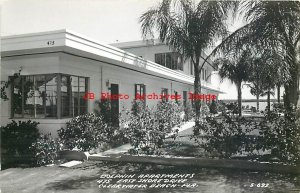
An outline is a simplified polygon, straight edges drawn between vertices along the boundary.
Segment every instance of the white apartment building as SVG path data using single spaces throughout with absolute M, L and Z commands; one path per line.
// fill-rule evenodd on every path
M 39 127 L 42 132 L 51 132 L 55 137 L 57 130 L 64 126 L 70 118 L 90 112 L 95 108 L 95 100 L 100 99 L 101 93 L 118 94 L 127 94 L 130 98 L 111 101 L 112 109 L 117 114 L 124 108 L 131 108 L 132 101 L 137 93 L 143 94 L 154 93 L 160 94 L 162 93 L 182 95 L 182 102 L 187 101 L 187 94 L 193 91 L 194 72 L 190 61 L 183 62 L 180 56 L 165 45 L 156 41 L 140 41 L 114 44 L 109 46 L 68 30 L 59 30 L 40 33 L 36 33 L 2 37 L 1 46 L 2 65 L 1 70 L 1 81 L 13 80 L 6 91 L 10 100 L 1 100 L 1 125 L 5 125 L 12 120 L 26 120 L 30 119 L 41 123 Z M 221 92 L 216 85 L 211 84 L 211 74 L 214 69 L 210 64 L 206 64 L 201 75 L 202 81 L 202 92 L 217 95 Z M 84 99 L 85 93 L 94 93 L 95 98 L 88 100 Z M 158 100 L 146 100 L 147 106 L 154 106 Z M 21 69 L 20 77 L 11 79 Z

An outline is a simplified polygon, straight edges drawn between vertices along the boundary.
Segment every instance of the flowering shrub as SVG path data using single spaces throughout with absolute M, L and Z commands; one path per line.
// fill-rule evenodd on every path
M 113 127 L 108 126 L 108 124 L 104 122 L 103 118 L 101 116 L 97 116 L 93 113 L 89 113 L 89 114 L 78 116 L 72 119 L 66 123 L 66 128 L 59 129 L 58 133 L 60 140 L 67 149 L 72 149 L 76 148 L 82 151 L 88 151 L 93 148 L 97 148 L 102 144 L 100 143 L 105 143 L 109 142 L 112 138 L 114 134 L 115 130 Z
M 5 126 L 1 127 L 1 157 L 1 161 L 3 168 L 10 167 L 14 167 L 20 165 L 25 165 L 29 166 L 34 164 L 34 152 L 29 148 L 32 143 L 36 142 L 40 135 L 37 126 L 40 123 L 29 121 L 21 121 L 17 122 L 13 120 L 13 121 Z
M 201 110 L 200 108 L 201 114 L 202 116 L 206 116 L 210 114 L 210 108 L 209 107 L 205 102 L 201 101 Z
M 35 159 L 34 158 L 36 167 L 37 166 L 40 166 L 53 163 L 57 157 L 57 153 L 59 150 L 59 144 L 56 140 L 51 137 L 51 134 L 45 134 L 47 135 L 42 135 L 38 138 L 36 142 L 35 142 L 31 145 L 30 149 L 33 150 Z
M 101 99 L 100 101 L 98 100 L 95 101 L 95 104 L 98 106 L 96 107 L 98 108 L 94 109 L 94 114 L 95 112 L 96 116 L 100 116 L 102 117 L 104 122 L 110 125 L 112 124 L 112 116 L 111 105 L 110 100 L 106 99 Z
M 129 140 L 134 149 L 130 152 L 135 154 L 139 153 L 154 154 L 159 154 L 159 148 L 162 147 L 164 141 L 167 135 L 173 135 L 174 138 L 178 131 L 172 131 L 172 127 L 181 123 L 179 107 L 175 102 L 163 102 L 159 103 L 155 109 L 150 109 L 146 106 L 139 102 L 134 101 L 132 111 L 125 111 L 126 117 L 124 119 L 124 115 L 121 121 L 125 126 L 124 130 L 126 136 Z
M 216 156 L 222 158 L 228 158 L 237 153 L 242 153 L 242 151 L 253 152 L 257 146 L 253 146 L 255 138 L 252 137 L 248 134 L 256 128 L 256 122 L 240 117 L 230 116 L 230 113 L 223 113 L 222 117 L 216 118 L 211 116 L 207 116 L 202 122 L 199 127 L 200 131 L 204 132 L 205 136 L 205 140 L 203 140 L 203 136 L 196 135 L 194 137 L 201 147 L 207 152 L 212 153 Z
M 261 129 L 260 133 L 263 137 L 262 146 L 263 150 L 271 150 L 271 154 L 279 159 L 280 161 L 288 163 L 299 163 L 300 157 L 300 110 L 296 111 L 295 109 L 286 110 L 280 107 L 274 106 L 272 111 L 265 113 L 265 117 L 263 121 L 259 125 Z
M 209 106 L 209 109 L 210 113 L 215 114 L 219 113 L 218 112 L 218 109 L 217 104 L 215 100 L 212 100 L 212 101 Z
M 161 128 L 164 128 L 165 131 L 170 132 L 173 127 L 180 124 L 182 120 L 180 119 L 181 110 L 180 105 L 173 101 L 162 101 L 157 104 L 156 109 L 154 113 L 155 117 L 159 122 Z

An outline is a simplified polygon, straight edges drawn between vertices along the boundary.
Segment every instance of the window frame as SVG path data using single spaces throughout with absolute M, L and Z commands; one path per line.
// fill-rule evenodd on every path
M 162 102 L 168 102 L 168 88 L 162 88 L 161 90 Z M 165 96 L 167 97 L 164 97 Z
M 89 81 L 89 77 L 79 76 L 70 74 L 60 73 L 45 73 L 41 74 L 35 74 L 21 75 L 19 76 L 21 83 L 21 117 L 15 117 L 14 106 L 14 82 L 12 82 L 10 89 L 10 94 L 11 98 L 10 109 L 11 110 L 10 117 L 12 119 L 58 119 L 71 118 L 76 116 L 62 116 L 62 112 L 61 110 L 62 106 L 61 93 L 61 80 L 63 75 L 68 76 L 74 76 L 78 78 L 78 81 L 80 78 L 84 78 L 84 82 L 85 94 L 88 90 Z M 25 104 L 24 99 L 24 78 L 32 76 L 34 81 L 35 82 L 35 77 L 40 76 L 44 76 L 46 77 L 48 75 L 55 75 L 56 79 L 57 79 L 56 88 L 56 116 L 51 117 L 47 117 L 46 118 L 46 113 L 44 108 L 44 115 L 45 117 L 35 117 L 37 116 L 29 117 L 24 117 Z M 80 112 L 80 107 L 81 109 L 80 102 L 80 95 L 78 97 L 78 115 L 82 115 Z M 86 101 L 85 109 L 85 113 L 89 112 L 88 111 L 88 101 Z M 9 80 L 13 80 L 14 76 L 8 76 Z M 78 82 L 78 89 L 79 89 L 79 80 Z M 43 84 L 46 87 L 45 81 Z M 77 91 L 78 93 L 79 94 L 79 91 Z M 43 107 L 46 108 L 46 106 Z M 35 83 L 34 84 L 35 87 Z
M 146 97 L 147 99 L 146 94 L 146 85 L 144 84 L 135 84 L 135 88 L 134 95 L 135 100 L 143 100 L 144 105 L 146 105 Z M 142 97 L 144 94 L 145 98 L 143 99 L 136 99 L 137 92 L 138 90 L 138 86 L 139 88 L 139 92 Z M 142 90 L 143 92 L 143 93 L 141 92 Z
M 164 66 L 168 68 L 169 69 L 175 70 L 179 70 L 183 71 L 183 58 L 181 54 L 177 52 L 166 52 L 162 53 L 155 53 L 154 56 L 154 62 L 162 66 Z M 180 62 L 178 62 L 178 58 L 180 58 Z M 171 63 L 167 63 L 167 61 L 169 62 Z M 176 57 L 176 61 L 175 59 Z

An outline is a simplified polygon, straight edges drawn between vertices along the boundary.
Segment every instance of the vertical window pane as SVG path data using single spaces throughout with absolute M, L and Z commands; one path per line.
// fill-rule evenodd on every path
M 71 77 L 71 85 L 72 93 L 71 104 L 72 102 L 71 106 L 73 107 L 72 110 L 72 116 L 74 117 L 79 115 L 78 110 L 79 112 L 79 91 L 78 93 L 79 89 L 79 84 L 78 77 L 72 76 Z
M 40 75 L 38 76 L 34 76 L 34 107 L 33 105 L 34 111 L 34 117 L 37 118 L 45 118 L 45 90 L 46 92 L 45 85 L 45 77 L 44 75 Z
M 13 117 L 17 118 L 22 117 L 22 84 L 21 77 L 20 77 L 13 79 L 13 85 L 12 92 L 13 90 L 12 97 L 12 105 Z
M 34 77 L 32 76 L 27 76 L 25 77 L 24 78 L 23 89 L 24 107 L 24 118 L 34 118 L 35 112 L 35 107 L 34 109 L 35 104 L 34 95 L 35 95 L 34 86 Z
M 87 112 L 86 113 L 87 109 L 87 100 L 84 99 L 84 95 L 85 95 L 87 89 L 86 88 L 86 78 L 84 78 L 80 77 L 79 80 L 79 97 L 80 105 L 79 103 L 80 109 L 79 108 L 80 112 L 80 115 L 86 114 Z
M 57 75 L 46 75 L 45 82 L 45 93 L 43 94 L 44 98 L 45 114 L 46 117 L 56 117 L 57 115 Z
M 71 87 L 70 76 L 64 75 L 62 75 L 61 78 L 61 112 L 62 117 L 67 117 L 71 116 L 72 109 L 71 108 L 71 98 L 70 100 L 71 92 Z
M 171 65 L 172 60 L 171 62 L 172 54 L 173 53 L 167 53 L 166 56 L 166 67 L 172 69 L 172 63 Z

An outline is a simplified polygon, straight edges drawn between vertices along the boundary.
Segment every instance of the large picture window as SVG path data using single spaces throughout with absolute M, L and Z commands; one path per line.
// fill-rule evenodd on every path
M 171 52 L 167 53 L 161 53 L 155 54 L 155 63 L 157 63 L 168 68 L 175 70 L 183 70 L 183 65 L 182 58 L 180 54 L 176 52 Z
M 53 118 L 72 117 L 84 114 L 87 112 L 87 101 L 82 98 L 87 91 L 87 78 L 61 74 L 47 74 L 45 75 L 34 75 L 22 76 L 13 79 L 12 84 L 12 118 Z

